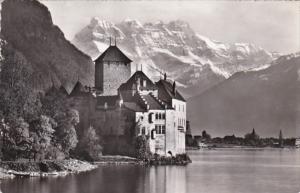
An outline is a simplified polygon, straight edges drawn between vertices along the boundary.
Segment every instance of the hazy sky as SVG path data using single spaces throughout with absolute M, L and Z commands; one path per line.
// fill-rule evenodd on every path
M 271 1 L 267 2 L 261 1 L 249 1 L 245 2 L 235 1 L 167 1 L 160 2 L 156 1 L 59 1 L 42 1 L 50 10 L 54 21 L 63 31 L 70 41 L 79 30 L 89 23 L 90 19 L 95 16 L 116 23 L 121 21 L 127 18 L 136 19 L 142 22 L 161 20 L 165 22 L 172 20 L 180 19 L 189 22 L 193 29 L 200 34 L 215 40 L 228 43 L 241 42 L 247 42 L 256 44 L 270 51 L 278 51 L 284 53 L 300 51 L 300 2 L 293 2 L 283 1 L 279 2 Z

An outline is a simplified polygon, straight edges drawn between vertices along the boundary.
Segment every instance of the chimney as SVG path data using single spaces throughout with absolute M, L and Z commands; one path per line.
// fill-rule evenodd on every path
M 136 90 L 139 91 L 140 89 L 140 78 L 137 78 L 136 83 Z
M 174 80 L 173 85 L 173 90 L 172 91 L 175 96 L 176 92 L 176 82 Z
M 165 82 L 167 79 L 167 75 L 168 74 L 164 73 L 164 78 Z
M 109 37 L 109 43 L 110 41 L 109 45 L 111 46 L 111 37 Z
M 136 84 L 134 83 L 133 82 L 132 89 L 132 96 L 134 96 L 137 90 L 136 88 Z
M 116 35 L 115 37 L 115 46 L 117 46 Z

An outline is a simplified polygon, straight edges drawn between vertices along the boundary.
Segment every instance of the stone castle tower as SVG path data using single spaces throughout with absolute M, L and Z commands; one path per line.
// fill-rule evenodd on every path
M 121 84 L 125 82 L 130 78 L 131 74 L 131 64 L 132 60 L 131 60 L 117 47 L 115 42 L 115 45 L 110 45 L 95 61 L 95 82 L 96 94 L 106 96 L 117 95 L 117 91 Z

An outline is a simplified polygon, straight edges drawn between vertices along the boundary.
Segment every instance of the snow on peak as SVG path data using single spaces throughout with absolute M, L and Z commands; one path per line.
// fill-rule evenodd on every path
M 214 50 L 227 50 L 228 48 L 228 46 L 227 45 L 220 42 L 219 42 L 212 40 L 211 40 L 208 38 L 198 34 L 195 35 L 201 40 L 205 42 L 208 47 Z
M 144 63 L 150 66 L 155 66 L 160 70 L 164 69 L 179 80 L 184 80 L 183 84 L 191 84 L 188 82 L 193 82 L 202 85 L 201 81 L 210 77 L 228 78 L 233 74 L 237 72 L 251 70 L 260 70 L 266 68 L 266 64 L 270 63 L 274 58 L 272 54 L 253 44 L 241 43 L 232 44 L 219 42 L 208 38 L 199 34 L 195 33 L 188 23 L 180 20 L 172 21 L 165 23 L 163 21 L 151 22 L 142 24 L 137 20 L 128 18 L 121 22 L 116 24 L 97 18 L 93 18 L 90 24 L 93 28 L 89 26 L 77 34 L 74 44 L 91 56 L 97 56 L 105 50 L 109 44 L 109 37 L 117 36 L 118 44 L 124 53 L 128 54 L 133 59 L 134 63 Z M 189 73 L 193 69 L 199 72 L 199 76 L 192 77 Z M 149 70 L 153 76 L 156 76 L 154 70 Z
M 138 20 L 134 19 L 127 18 L 123 21 L 128 25 L 130 25 L 130 27 L 141 28 L 143 28 L 143 26 Z
M 103 28 L 104 29 L 108 29 L 114 26 L 115 25 L 111 22 L 104 20 L 102 20 L 97 17 L 94 17 L 91 19 L 90 26 L 94 28 L 95 27 L 99 27 L 99 26 Z

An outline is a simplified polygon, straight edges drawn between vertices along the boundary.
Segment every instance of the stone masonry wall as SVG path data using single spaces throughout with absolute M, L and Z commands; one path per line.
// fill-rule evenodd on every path
M 124 63 L 119 63 L 111 62 L 108 64 L 109 63 L 104 63 L 103 66 L 103 95 L 117 95 L 118 92 L 117 91 L 121 84 L 125 83 L 130 77 L 131 75 L 131 69 L 130 64 L 125 65 Z

